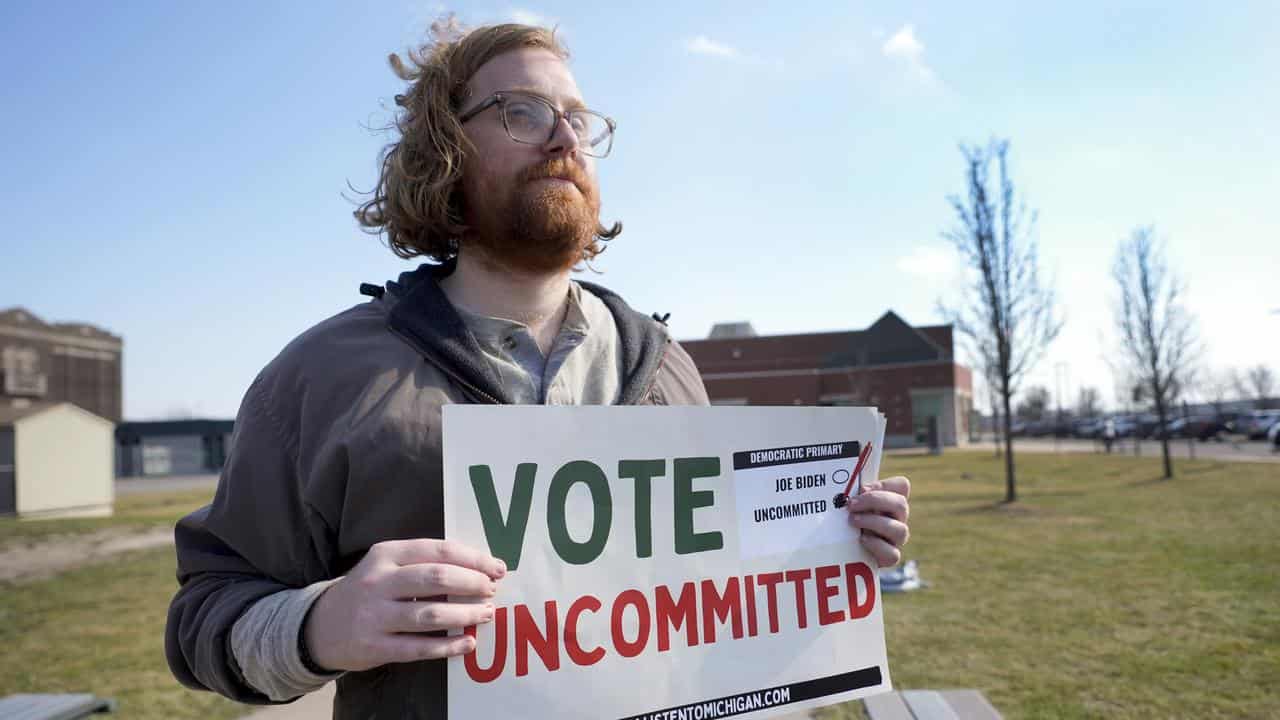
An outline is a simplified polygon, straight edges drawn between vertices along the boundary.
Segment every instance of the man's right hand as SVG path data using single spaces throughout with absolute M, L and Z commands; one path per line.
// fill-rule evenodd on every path
M 505 563 L 483 551 L 452 541 L 428 539 L 385 541 L 372 546 L 363 559 L 343 578 L 328 588 L 313 605 L 302 634 L 312 660 L 325 669 L 359 671 L 387 664 L 463 655 L 474 649 L 475 640 L 467 634 L 437 637 L 421 634 L 433 631 L 451 631 L 492 621 L 497 581 L 506 574 Z M 476 598 L 483 602 L 449 602 L 443 597 Z

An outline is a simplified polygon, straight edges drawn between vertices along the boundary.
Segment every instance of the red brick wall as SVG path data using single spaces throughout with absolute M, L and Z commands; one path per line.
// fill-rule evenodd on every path
M 912 430 L 911 388 L 935 388 L 956 387 L 969 390 L 969 370 L 947 362 L 928 364 L 864 369 L 845 373 L 813 373 L 759 377 L 704 379 L 711 400 L 745 398 L 753 405 L 818 405 L 824 396 L 854 394 L 859 402 L 878 406 L 887 416 L 887 434 L 910 434 Z

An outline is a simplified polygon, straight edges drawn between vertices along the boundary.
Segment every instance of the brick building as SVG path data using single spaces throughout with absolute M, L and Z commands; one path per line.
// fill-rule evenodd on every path
M 748 323 L 718 324 L 707 339 L 681 341 L 697 364 L 713 404 L 788 405 L 877 405 L 887 416 L 886 443 L 890 448 L 925 443 L 930 418 L 935 418 L 943 445 L 967 444 L 972 406 L 972 371 L 955 361 L 951 325 L 912 327 L 890 310 L 866 330 L 768 336 L 757 336 Z
M 52 403 L 68 402 L 110 421 L 119 423 L 122 413 L 122 338 L 96 327 L 77 323 L 48 324 L 24 308 L 13 308 L 0 311 L 0 408 L 32 401 Z

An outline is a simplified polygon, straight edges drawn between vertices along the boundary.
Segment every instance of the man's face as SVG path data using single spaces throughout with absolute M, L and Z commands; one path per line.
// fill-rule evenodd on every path
M 600 203 L 593 159 L 582 152 L 576 135 L 563 118 L 558 119 L 552 139 L 544 144 L 526 144 L 513 141 L 504 126 L 500 107 L 494 105 L 464 123 L 464 130 L 477 151 L 467 159 L 463 186 L 467 223 L 474 231 L 463 241 L 478 247 L 485 259 L 516 272 L 546 273 L 568 269 L 581 261 L 583 249 L 592 243 L 598 223 Z M 470 95 L 462 110 L 479 105 L 496 92 L 523 92 L 545 98 L 561 111 L 584 106 L 576 84 L 566 64 L 549 50 L 528 48 L 499 55 L 480 67 L 469 83 Z

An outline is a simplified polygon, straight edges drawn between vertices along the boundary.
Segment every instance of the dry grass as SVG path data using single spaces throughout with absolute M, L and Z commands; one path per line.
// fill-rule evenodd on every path
M 43 582 L 0 587 L 0 695 L 23 692 L 88 692 L 117 699 L 120 717 L 149 719 L 186 718 L 233 718 L 245 714 L 245 708 L 210 693 L 185 690 L 173 679 L 164 660 L 163 633 L 167 605 L 176 587 L 172 548 L 121 555 L 110 563 L 75 570 Z
M 10 517 L 0 518 L 0 551 L 56 540 L 60 537 L 117 529 L 128 531 L 172 527 L 177 518 L 211 501 L 213 489 L 128 494 L 116 497 L 113 516 L 101 518 L 81 518 L 50 520 L 20 520 Z
M 1022 455 L 1019 459 L 1021 500 L 1014 506 L 1004 506 L 1002 465 L 988 454 L 975 452 L 932 458 L 890 458 L 886 470 L 913 477 L 913 536 L 907 556 L 917 558 L 930 589 L 885 599 L 891 674 L 896 688 L 979 688 L 1007 718 L 1275 717 L 1280 696 L 1280 465 L 1204 461 L 1177 463 L 1178 478 L 1160 481 L 1158 460 L 1082 455 Z M 826 712 L 828 718 L 859 718 L 851 707 Z
M 246 708 L 206 692 L 188 691 L 174 680 L 164 660 L 163 631 L 168 603 L 177 587 L 172 547 L 120 555 L 105 563 L 77 569 L 44 581 L 0 585 L 0 696 L 23 692 L 88 692 L 117 699 L 119 716 L 144 719 L 191 718 L 232 718 L 244 715 Z M 142 531 L 159 527 L 172 528 L 179 517 L 211 501 L 212 490 L 130 494 L 118 497 L 114 517 L 32 521 L 0 520 L 0 548 L 14 549 L 105 530 Z
M 913 538 L 907 556 L 919 559 L 929 590 L 885 598 L 892 677 L 897 688 L 979 687 L 1008 718 L 1274 717 L 1280 695 L 1280 465 L 1211 462 L 1179 463 L 1180 477 L 1158 481 L 1158 460 L 1129 457 L 1022 455 L 1019 464 L 1023 499 L 1014 507 L 1002 505 L 1002 465 L 984 453 L 952 453 L 940 458 L 890 457 L 886 470 L 913 477 Z M 0 695 L 15 692 L 92 692 L 121 700 L 121 715 L 136 718 L 227 718 L 247 710 L 213 695 L 182 690 L 166 670 L 161 643 L 165 609 L 175 587 L 171 549 L 128 554 L 106 565 L 79 569 L 46 581 L 0 588 Z M 167 524 L 208 499 L 208 492 L 122 498 L 118 516 L 108 521 L 58 521 L 69 523 Z M 826 710 L 824 717 L 845 720 L 862 716 L 855 706 Z M 10 526 L 0 525 L 0 542 L 17 537 Z M 44 536 L 68 531 L 50 526 Z

